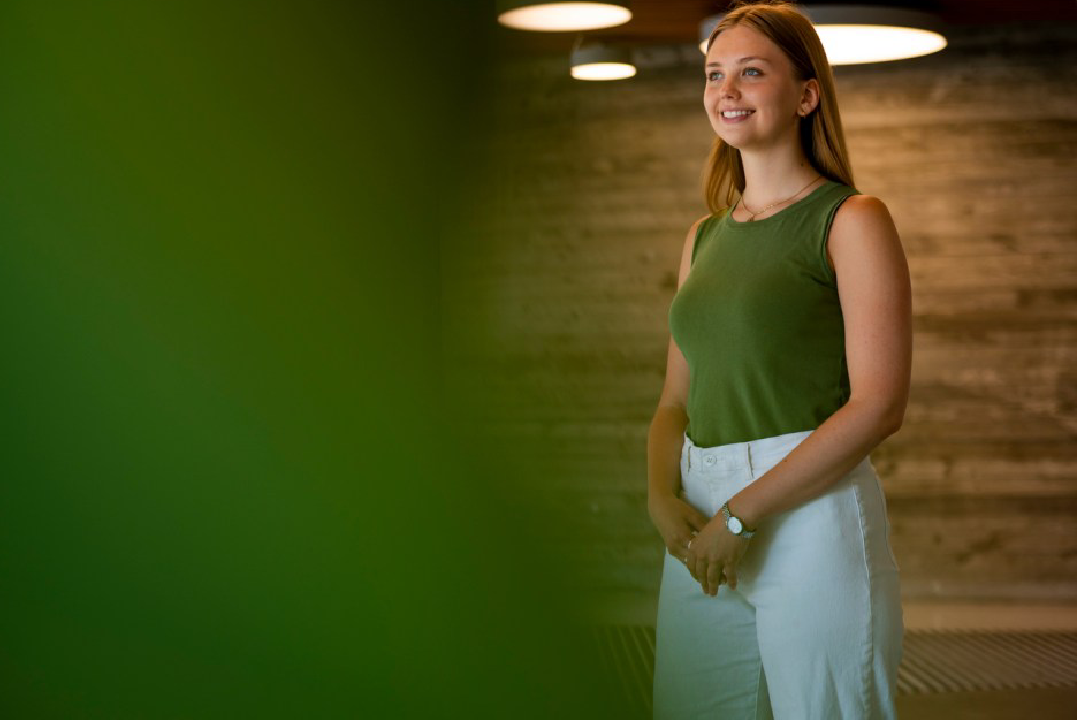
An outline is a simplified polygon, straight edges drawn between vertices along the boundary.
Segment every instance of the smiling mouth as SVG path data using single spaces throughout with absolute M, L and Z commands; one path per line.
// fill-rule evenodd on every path
M 724 124 L 737 124 L 742 122 L 746 122 L 749 117 L 754 114 L 754 111 L 742 112 L 744 111 L 736 111 L 731 113 L 724 112 L 720 113 L 721 122 Z

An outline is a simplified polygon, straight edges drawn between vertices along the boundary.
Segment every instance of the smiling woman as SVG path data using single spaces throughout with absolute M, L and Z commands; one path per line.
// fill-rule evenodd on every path
M 711 33 L 704 68 L 703 107 L 715 135 L 703 190 L 712 214 L 694 223 L 685 240 L 676 294 L 669 309 L 670 338 L 664 387 L 648 438 L 649 512 L 667 547 L 658 607 L 654 702 L 655 718 L 726 717 L 894 718 L 893 696 L 903 634 L 898 571 L 890 545 L 885 498 L 868 453 L 900 426 L 907 401 L 911 362 L 910 282 L 900 239 L 884 203 L 854 188 L 830 68 L 812 24 L 790 3 L 745 4 L 731 11 Z

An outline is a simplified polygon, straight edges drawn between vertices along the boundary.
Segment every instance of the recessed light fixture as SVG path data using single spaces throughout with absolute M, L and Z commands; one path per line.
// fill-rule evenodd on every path
M 498 21 L 503 25 L 517 29 L 552 32 L 590 30 L 618 26 L 630 20 L 632 15 L 627 2 L 537 2 L 525 0 L 498 0 Z
M 582 43 L 578 42 L 571 54 L 571 74 L 575 79 L 597 81 L 625 79 L 636 75 L 636 68 L 632 62 L 630 47 L 608 43 L 594 42 Z
M 892 7 L 863 5 L 802 5 L 799 9 L 812 21 L 826 52 L 829 63 L 833 66 L 888 61 L 922 56 L 944 49 L 947 44 L 942 24 L 938 17 L 929 13 Z M 701 24 L 700 50 L 705 53 L 710 34 L 724 15 L 707 17 Z

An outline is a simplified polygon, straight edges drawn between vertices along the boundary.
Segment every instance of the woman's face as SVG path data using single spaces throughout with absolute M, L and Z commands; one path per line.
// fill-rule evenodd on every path
M 720 32 L 708 49 L 704 69 L 706 77 L 704 97 L 704 106 L 713 129 L 726 143 L 741 150 L 770 147 L 796 139 L 798 111 L 806 111 L 804 88 L 806 83 L 794 81 L 791 63 L 781 50 L 767 37 L 745 25 L 738 25 Z M 724 110 L 750 110 L 748 115 L 724 116 Z

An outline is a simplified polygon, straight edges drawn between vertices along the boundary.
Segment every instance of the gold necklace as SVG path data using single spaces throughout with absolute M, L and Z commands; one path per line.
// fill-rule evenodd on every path
M 818 175 L 805 186 L 788 198 L 770 204 L 755 213 L 751 212 L 743 202 L 743 197 L 738 198 L 738 203 L 750 216 L 746 223 L 754 220 L 755 216 L 764 212 L 768 209 L 774 206 L 788 201 L 794 198 L 823 176 Z

